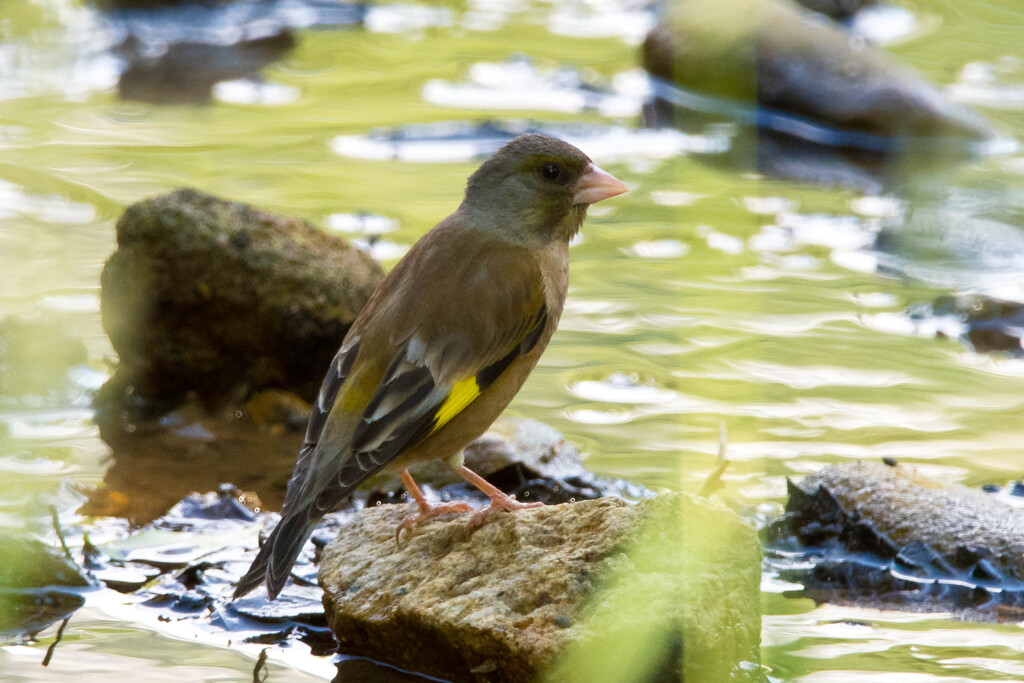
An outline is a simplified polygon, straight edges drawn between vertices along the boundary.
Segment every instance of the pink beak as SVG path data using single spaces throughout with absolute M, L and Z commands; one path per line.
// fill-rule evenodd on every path
M 628 192 L 628 188 L 620 181 L 591 162 L 584 174 L 578 180 L 574 188 L 573 205 L 590 205 L 621 194 Z

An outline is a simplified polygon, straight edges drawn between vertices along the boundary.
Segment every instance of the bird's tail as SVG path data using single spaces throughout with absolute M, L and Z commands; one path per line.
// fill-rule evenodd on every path
M 299 554 L 316 525 L 318 520 L 309 518 L 304 510 L 297 514 L 284 517 L 272 531 L 247 572 L 239 582 L 233 595 L 233 599 L 237 599 L 245 595 L 266 581 L 268 595 L 271 600 L 275 600 L 283 587 Z

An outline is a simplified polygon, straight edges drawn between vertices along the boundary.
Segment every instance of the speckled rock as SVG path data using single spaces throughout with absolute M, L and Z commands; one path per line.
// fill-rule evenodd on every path
M 844 509 L 869 522 L 899 547 L 912 543 L 926 544 L 942 556 L 952 558 L 966 549 L 984 549 L 989 561 L 1019 580 L 1024 580 L 1024 508 L 1012 505 L 996 496 L 958 484 L 946 484 L 926 477 L 905 466 L 887 466 L 880 463 L 864 461 L 831 466 L 807 477 L 799 484 L 801 490 L 808 494 L 823 486 L 828 488 Z
M 812 15 L 788 0 L 688 0 L 668 3 L 665 18 L 648 36 L 643 47 L 643 65 L 652 75 L 692 91 L 722 99 L 750 103 L 822 122 L 833 128 L 882 136 L 954 137 L 979 141 L 995 136 L 993 128 L 981 116 L 949 101 L 933 86 L 883 52 L 866 46 L 822 17 Z
M 357 515 L 324 550 L 319 574 L 327 616 L 343 653 L 367 656 L 399 667 L 456 681 L 527 682 L 547 674 L 551 680 L 728 680 L 758 680 L 760 548 L 755 533 L 729 511 L 686 494 L 668 494 L 633 505 L 610 498 L 533 509 L 494 516 L 472 534 L 467 533 L 468 513 L 433 519 L 397 548 L 394 528 L 412 509 L 407 504 L 370 508 Z M 627 678 L 564 677 L 564 672 L 611 671 L 623 661 L 632 661 Z
M 276 216 L 246 205 L 228 202 L 185 188 L 129 207 L 117 224 L 117 248 L 103 269 L 101 308 L 103 325 L 120 359 L 117 371 L 98 396 L 99 406 L 162 403 L 160 412 L 179 402 L 186 392 L 194 392 L 207 403 L 216 403 L 241 387 L 248 390 L 272 387 L 287 389 L 310 401 L 314 397 L 327 366 L 351 323 L 383 276 L 382 268 L 366 253 L 300 219 Z

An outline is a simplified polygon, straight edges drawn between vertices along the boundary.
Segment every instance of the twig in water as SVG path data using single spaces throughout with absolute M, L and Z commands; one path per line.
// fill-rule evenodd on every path
M 719 446 L 715 469 L 708 476 L 698 494 L 699 496 L 707 497 L 724 486 L 720 478 L 729 464 L 726 457 L 727 437 L 727 431 L 724 422 L 721 422 L 719 430 Z
M 46 667 L 50 662 L 57 644 L 61 642 L 64 631 L 70 619 L 70 615 L 63 620 L 57 632 L 55 639 L 49 646 L 42 662 L 42 666 Z
M 253 683 L 262 683 L 266 680 L 268 673 L 266 668 L 267 656 L 267 652 L 268 648 L 263 648 L 260 653 L 253 671 Z
M 54 505 L 49 505 L 49 509 L 51 516 L 53 526 L 65 554 L 68 559 L 77 566 L 67 545 L 65 539 L 60 523 L 58 511 Z

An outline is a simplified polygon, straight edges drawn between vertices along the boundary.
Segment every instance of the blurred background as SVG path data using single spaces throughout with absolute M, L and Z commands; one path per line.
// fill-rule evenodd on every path
M 99 275 L 115 244 L 114 224 L 128 204 L 184 186 L 310 221 L 356 242 L 388 267 L 460 201 L 465 179 L 484 156 L 518 132 L 535 129 L 566 137 L 632 188 L 630 194 L 596 207 L 571 251 L 571 290 L 560 330 L 508 413 L 544 421 L 581 446 L 589 469 L 657 489 L 696 491 L 714 467 L 721 424 L 729 435 L 723 495 L 755 521 L 782 509 L 787 481 L 843 459 L 893 457 L 940 478 L 972 485 L 1003 484 L 1022 477 L 1024 208 L 1024 19 L 1017 1 L 901 0 L 863 8 L 843 3 L 810 20 L 828 32 L 795 51 L 775 9 L 737 22 L 758 60 L 723 53 L 686 15 L 685 0 L 671 7 L 638 0 L 446 0 L 358 5 L 312 0 L 176 3 L 58 0 L 6 0 L 0 4 L 0 527 L 53 538 L 50 505 L 64 523 L 102 540 L 124 532 L 125 521 L 78 511 L 113 463 L 92 419 L 91 397 L 117 362 L 100 322 Z M 1024 679 L 1024 642 L 1016 625 L 971 624 L 922 615 L 831 606 L 785 595 L 791 587 L 765 567 L 763 661 L 774 680 L 911 682 Z M 73 672 L 84 679 L 227 680 L 251 675 L 253 660 L 228 648 L 196 644 L 170 628 L 136 620 L 129 608 L 86 604 L 67 626 L 63 671 L 38 666 L 57 626 L 28 641 L 0 646 L 3 680 L 57 680 Z M 805 62 L 842 76 L 889 77 L 874 114 L 844 118 L 830 83 Z M 334 674 L 307 653 L 297 654 L 288 681 Z M 654 63 L 645 37 L 660 22 L 670 33 L 668 58 Z M 875 64 L 837 64 L 832 35 Z M 928 110 L 922 130 L 879 130 L 877 121 L 915 121 L 918 105 Z M 685 63 L 671 49 L 713 46 Z M 740 84 L 721 92 L 707 85 L 731 79 Z M 758 70 L 771 59 L 784 65 L 771 74 Z M 894 94 L 921 91 L 908 106 Z

